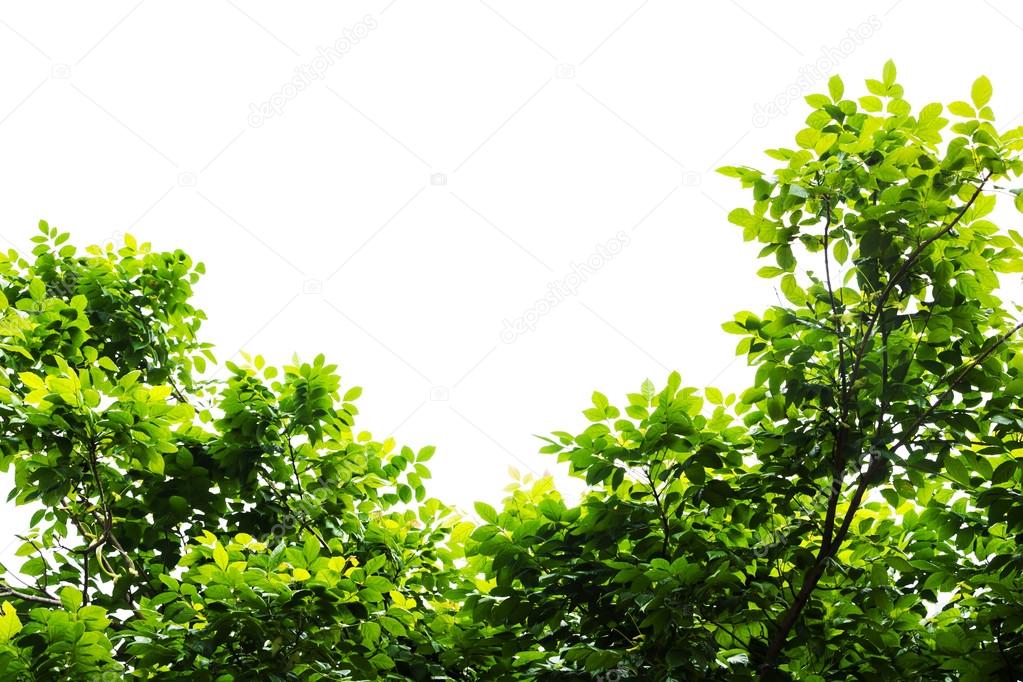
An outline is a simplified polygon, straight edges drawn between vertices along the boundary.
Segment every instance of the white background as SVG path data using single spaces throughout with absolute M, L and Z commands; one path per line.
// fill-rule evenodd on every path
M 346 385 L 364 385 L 359 427 L 413 446 L 437 444 L 431 493 L 469 509 L 475 499 L 499 500 L 511 465 L 523 471 L 562 471 L 532 434 L 581 429 L 591 390 L 600 389 L 616 402 L 648 376 L 660 386 L 673 368 L 691 385 L 741 389 L 749 373 L 719 325 L 740 309 L 758 310 L 776 301 L 772 285 L 755 277 L 755 251 L 725 219 L 727 210 L 748 203 L 746 192 L 711 169 L 727 163 L 774 168 L 761 149 L 789 145 L 807 112 L 802 96 L 826 90 L 826 76 L 840 72 L 852 97 L 893 57 L 912 104 L 966 99 L 972 80 L 983 72 L 993 79 L 998 120 L 1005 127 L 1023 113 L 1017 47 L 1023 35 L 1023 8 L 1008 2 L 697 3 L 644 0 L 625 2 L 396 1 L 319 3 L 141 1 L 101 3 L 2 3 L 0 15 L 0 240 L 26 253 L 39 218 L 70 232 L 79 246 L 131 233 L 161 249 L 183 248 L 209 267 L 195 301 L 211 317 L 203 332 L 223 362 L 242 349 L 277 363 L 322 352 L 339 365 Z M 535 329 L 506 344 L 500 336 L 505 322 L 535 311 L 536 302 L 619 232 L 629 243 L 536 320 Z M 361 24 L 373 28 L 299 93 L 281 89 L 303 68 L 316 66 L 317 48 L 331 45 Z M 253 126 L 253 106 L 289 93 L 278 112 Z M 786 111 L 754 116 L 770 101 Z

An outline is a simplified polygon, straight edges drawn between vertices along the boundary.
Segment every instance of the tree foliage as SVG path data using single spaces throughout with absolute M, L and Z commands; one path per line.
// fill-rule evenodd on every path
M 738 395 L 686 386 L 675 372 L 660 390 L 647 381 L 620 406 L 594 392 L 584 430 L 553 432 L 542 448 L 588 485 L 580 500 L 565 499 L 550 478 L 517 478 L 499 510 L 481 501 L 471 522 L 425 492 L 431 447 L 417 450 L 355 430 L 357 388 L 343 388 L 337 369 L 323 358 L 275 369 L 256 356 L 213 373 L 212 349 L 197 339 L 203 313 L 188 303 L 202 268 L 182 252 L 158 253 L 133 241 L 79 253 L 61 232 L 42 223 L 32 261 L 10 252 L 0 260 L 0 464 L 15 476 L 11 501 L 36 509 L 17 554 L 26 560 L 0 582 L 0 668 L 2 679 L 389 680 L 747 680 L 1017 680 L 1023 673 L 1023 403 L 1023 347 L 1018 307 L 1002 302 L 999 277 L 1023 272 L 1023 235 L 991 222 L 999 194 L 1023 210 L 1022 194 L 1008 187 L 1023 171 L 1023 127 L 999 132 L 993 124 L 990 82 L 978 78 L 967 101 L 910 108 L 891 61 L 858 99 L 846 99 L 840 78 L 806 100 L 812 109 L 792 148 L 767 150 L 779 166 L 770 174 L 746 166 L 720 169 L 750 191 L 753 203 L 728 215 L 769 262 L 759 273 L 778 287 L 779 303 L 759 313 L 739 312 L 723 328 L 739 337 L 737 351 L 755 370 L 753 385 Z

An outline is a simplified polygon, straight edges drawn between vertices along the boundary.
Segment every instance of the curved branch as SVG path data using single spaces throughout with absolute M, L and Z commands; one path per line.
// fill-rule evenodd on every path
M 864 331 L 860 346 L 855 355 L 849 384 L 853 385 L 858 377 L 862 362 L 866 354 L 866 349 L 872 338 L 872 333 L 880 318 L 887 302 L 895 287 L 908 273 L 927 247 L 950 232 L 959 223 L 981 194 L 987 181 L 991 178 L 993 171 L 988 171 L 969 199 L 960 209 L 952 220 L 933 235 L 919 244 L 910 254 L 900 268 L 888 281 L 880 293 L 876 307 L 868 322 Z

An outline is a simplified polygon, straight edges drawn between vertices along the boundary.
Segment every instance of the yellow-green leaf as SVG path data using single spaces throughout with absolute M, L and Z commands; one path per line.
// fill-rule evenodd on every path
M 844 84 L 840 77 L 836 74 L 831 77 L 828 82 L 829 93 L 832 99 L 836 102 L 840 100 L 844 92 Z
M 843 240 L 839 240 L 835 242 L 834 249 L 834 256 L 838 263 L 843 264 L 846 262 L 848 255 L 848 244 Z
M 889 86 L 895 84 L 896 78 L 896 68 L 894 62 L 890 59 L 884 63 L 882 75 L 884 85 Z
M 172 393 L 172 388 L 168 385 L 157 385 L 159 386 L 154 386 L 149 389 L 149 396 L 151 402 L 156 402 L 164 400 Z
M 979 109 L 989 102 L 991 98 L 993 90 L 989 79 L 985 76 L 980 76 L 973 84 L 971 90 L 971 98 L 975 107 Z
M 163 475 L 165 471 L 165 464 L 163 455 L 157 450 L 154 449 L 149 452 L 147 466 L 148 470 L 159 475 Z
M 228 554 L 224 547 L 218 542 L 213 549 L 213 558 L 216 565 L 222 570 L 226 570 L 229 559 Z
M 61 603 L 65 609 L 71 612 L 77 612 L 83 601 L 83 595 L 81 591 L 74 587 L 70 586 L 66 586 L 60 589 L 59 595 Z
M 786 299 L 796 305 L 801 306 L 806 303 L 806 298 L 805 293 L 798 284 L 793 274 L 786 274 L 781 281 L 781 290 Z
M 44 380 L 39 376 L 31 372 L 20 372 L 18 376 L 26 386 L 34 390 L 38 390 L 45 389 L 46 387 Z
M 12 604 L 5 600 L 2 605 L 2 614 L 0 614 L 0 642 L 4 642 L 8 641 L 22 629 L 22 625 Z
M 46 287 L 42 280 L 38 278 L 34 278 L 29 285 L 29 293 L 32 299 L 36 301 L 43 301 L 46 296 Z

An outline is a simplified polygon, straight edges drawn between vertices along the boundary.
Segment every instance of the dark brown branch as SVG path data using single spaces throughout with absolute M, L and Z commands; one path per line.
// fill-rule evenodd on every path
M 847 534 L 853 519 L 862 501 L 863 495 L 868 486 L 866 472 L 863 472 L 841 526 L 827 550 L 822 552 L 806 574 L 801 588 L 795 599 L 778 624 L 776 632 L 770 641 L 760 669 L 762 675 L 773 669 L 776 660 L 799 616 L 824 573 L 828 560 L 836 554 Z
M 836 431 L 833 441 L 832 466 L 832 476 L 826 515 L 822 536 L 821 546 L 817 557 L 819 561 L 831 547 L 838 502 L 840 498 L 845 468 L 842 456 L 847 428 L 840 426 Z
M 647 470 L 647 477 L 657 508 L 661 522 L 664 536 L 663 541 L 663 553 L 666 560 L 671 556 L 670 551 L 670 528 L 667 513 L 663 506 L 655 483 L 649 470 Z
M 830 197 L 825 195 L 824 200 L 825 223 L 823 241 L 825 276 L 828 293 L 833 316 L 834 332 L 837 336 L 840 364 L 840 383 L 843 402 L 845 401 L 847 391 L 846 378 L 843 330 L 840 324 L 840 317 L 834 293 L 831 275 L 829 247 L 830 238 L 831 216 Z
M 883 464 L 879 459 L 879 455 L 875 453 L 871 455 L 867 469 L 860 472 L 858 483 L 840 527 L 827 549 L 820 552 L 817 559 L 806 575 L 802 589 L 779 623 L 778 628 L 768 647 L 761 670 L 765 672 L 771 669 L 798 617 L 823 574 L 828 559 L 834 556 L 845 540 L 852 522 L 862 502 L 863 497 L 872 480 L 871 472 L 876 466 Z M 943 394 L 905 432 L 891 451 L 893 453 L 906 444 L 934 411 L 951 393 L 955 387 L 970 370 L 984 361 L 1012 336 L 1023 327 L 1022 321 L 1001 336 L 983 352 L 958 371 Z
M 829 198 L 825 196 L 824 258 L 826 282 L 833 315 L 839 353 L 839 425 L 833 435 L 831 466 L 832 470 L 831 484 L 821 546 L 817 558 L 821 560 L 830 547 L 831 543 L 838 503 L 841 493 L 846 463 L 843 458 L 845 442 L 848 428 L 845 424 L 847 420 L 850 388 L 846 367 L 844 330 L 841 326 L 840 317 L 834 294 L 830 271 L 830 255 L 828 250 L 830 238 L 831 214 Z

